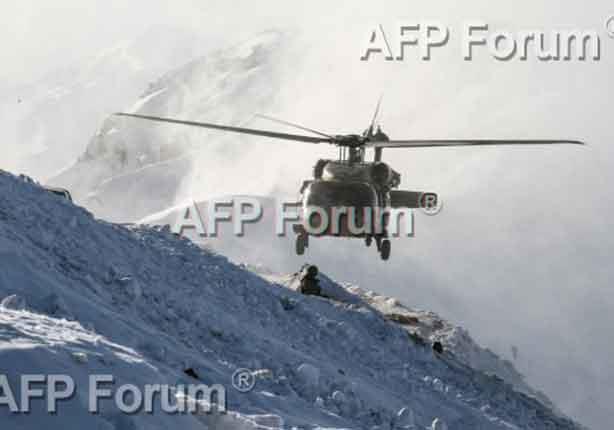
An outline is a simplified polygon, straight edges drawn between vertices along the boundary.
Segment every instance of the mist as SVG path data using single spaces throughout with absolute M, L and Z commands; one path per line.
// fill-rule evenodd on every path
M 438 191 L 445 208 L 434 218 L 416 214 L 416 237 L 394 240 L 391 261 L 383 262 L 360 241 L 315 240 L 305 257 L 330 276 L 396 297 L 412 306 L 429 309 L 466 328 L 483 344 L 510 360 L 512 344 L 520 350 L 515 364 L 533 386 L 543 390 L 561 410 L 594 429 L 608 429 L 614 382 L 609 328 L 614 325 L 611 257 L 614 241 L 609 231 L 609 213 L 614 207 L 611 191 L 614 164 L 610 123 L 614 42 L 601 30 L 611 9 L 606 1 L 567 4 L 551 1 L 536 4 L 526 1 L 504 4 L 482 1 L 431 5 L 390 2 L 384 8 L 355 2 L 292 4 L 285 2 L 173 2 L 93 2 L 59 1 L 54 7 L 25 2 L 9 6 L 2 18 L 0 116 L 5 138 L 0 168 L 45 178 L 76 160 L 107 115 L 130 106 L 154 78 L 212 50 L 235 44 L 271 27 L 292 33 L 292 52 L 280 52 L 275 101 L 265 113 L 331 133 L 359 133 L 367 127 L 377 100 L 383 94 L 382 127 L 391 138 L 569 138 L 587 141 L 587 147 L 485 148 L 386 150 L 383 158 L 402 174 L 402 189 Z M 105 50 L 159 27 L 179 29 L 193 35 L 194 44 L 182 56 L 163 60 L 135 75 L 129 91 L 79 101 L 81 110 L 87 102 L 96 107 L 90 122 L 63 124 L 61 139 L 52 139 L 58 132 L 24 134 L 16 126 L 28 108 L 27 94 L 60 70 L 84 65 Z M 176 199 L 205 199 L 214 194 L 294 195 L 318 158 L 335 157 L 335 149 L 259 141 L 238 155 L 198 152 L 191 161 L 194 171 Z M 602 35 L 602 59 L 596 62 L 495 61 L 483 52 L 470 62 L 463 61 L 458 31 L 466 21 L 481 20 L 496 28 L 512 30 L 569 28 L 594 29 Z M 393 31 L 400 21 L 417 22 L 433 19 L 451 27 L 451 41 L 445 49 L 435 50 L 430 62 L 411 55 L 404 61 L 359 61 L 370 33 L 378 23 Z M 248 254 L 244 248 L 234 254 L 282 271 L 295 271 L 305 260 L 272 248 L 267 255 Z M 37 157 L 37 139 L 43 139 L 54 155 L 52 170 L 48 158 Z M 252 126 L 275 127 L 246 117 Z

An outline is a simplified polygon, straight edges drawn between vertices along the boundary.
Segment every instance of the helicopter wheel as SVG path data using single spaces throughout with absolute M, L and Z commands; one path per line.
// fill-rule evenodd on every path
M 296 250 L 296 254 L 299 255 L 303 255 L 305 251 L 306 247 L 308 247 L 308 238 L 307 236 L 303 234 L 298 234 L 300 235 L 297 235 L 295 244 Z
M 382 241 L 380 248 L 380 253 L 381 259 L 385 261 L 389 259 L 391 252 L 391 244 L 390 240 L 386 239 Z
M 367 236 L 365 239 L 365 243 L 367 247 L 370 247 L 372 243 L 372 238 L 371 236 Z

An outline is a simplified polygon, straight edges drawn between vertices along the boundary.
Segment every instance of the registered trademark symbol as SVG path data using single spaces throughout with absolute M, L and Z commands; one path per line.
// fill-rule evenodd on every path
M 254 387 L 256 382 L 256 378 L 251 370 L 243 368 L 239 368 L 233 373 L 232 378 L 232 386 L 238 391 L 244 393 L 250 392 Z
M 432 216 L 437 215 L 442 210 L 443 204 L 436 194 L 428 192 L 430 193 L 421 193 L 419 200 L 419 208 L 425 215 Z
M 605 27 L 606 25 L 606 30 L 611 38 L 614 38 L 614 16 L 610 16 L 606 21 Z

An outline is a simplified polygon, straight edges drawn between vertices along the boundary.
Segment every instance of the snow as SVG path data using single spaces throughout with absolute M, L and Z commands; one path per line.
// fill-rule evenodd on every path
M 87 390 L 78 390 L 74 398 L 61 402 L 56 415 L 46 413 L 42 399 L 33 401 L 31 414 L 12 414 L 0 405 L 0 418 L 3 430 L 28 428 L 181 429 L 267 429 L 312 428 L 349 429 L 547 429 L 581 429 L 537 397 L 518 391 L 511 382 L 470 367 L 452 348 L 439 355 L 430 348 L 431 337 L 450 332 L 449 339 L 464 339 L 462 345 L 472 344 L 470 340 L 454 336 L 447 323 L 424 311 L 413 311 L 394 300 L 335 282 L 322 275 L 324 289 L 331 297 L 302 296 L 290 288 L 292 277 L 238 265 L 173 234 L 166 228 L 125 227 L 96 220 L 89 212 L 7 173 L 0 173 L 0 301 L 0 367 L 15 387 L 21 373 L 70 374 L 77 387 L 86 387 L 89 374 L 112 374 L 117 384 L 175 384 L 192 382 L 183 370 L 193 369 L 203 384 L 226 386 L 228 414 L 167 414 L 163 412 L 124 414 L 110 401 L 101 401 L 101 414 L 87 412 Z M 255 388 L 246 394 L 232 389 L 232 374 L 239 368 L 251 369 L 256 378 Z M 389 317 L 393 314 L 417 314 L 421 331 L 410 337 L 406 325 Z
M 40 80 L 16 87 L 9 85 L 0 92 L 0 121 L 2 126 L 4 151 L 12 157 L 3 159 L 5 168 L 23 171 L 43 179 L 48 179 L 67 164 L 73 164 L 82 153 L 85 145 L 104 119 L 110 114 L 132 105 L 150 82 L 168 71 L 204 54 L 214 45 L 212 40 L 203 41 L 201 37 L 186 30 L 154 27 L 132 40 L 125 41 L 90 58 L 81 59 L 74 64 L 65 64 L 59 69 L 46 72 Z
M 88 143 L 84 153 L 72 167 L 51 178 L 48 183 L 70 189 L 75 200 L 105 219 L 132 223 L 175 204 L 186 196 L 181 194 L 196 188 L 198 175 L 206 175 L 209 179 L 207 189 L 199 189 L 196 198 L 201 199 L 201 195 L 219 191 L 230 183 L 226 178 L 210 173 L 218 164 L 218 160 L 227 160 L 232 156 L 232 162 L 244 176 L 250 168 L 258 179 L 253 186 L 258 192 L 263 187 L 273 188 L 277 176 L 265 179 L 259 167 L 248 161 L 253 140 L 244 141 L 241 150 L 229 148 L 228 143 L 237 143 L 237 136 L 207 131 L 199 128 L 155 126 L 148 122 L 122 117 L 108 116 Z M 276 31 L 268 31 L 235 46 L 219 50 L 191 61 L 178 68 L 169 69 L 156 80 L 151 82 L 143 94 L 134 101 L 106 112 L 119 111 L 248 126 L 246 119 L 252 119 L 255 113 L 268 111 L 279 96 L 277 80 L 283 68 L 279 61 L 280 50 L 288 44 L 286 35 Z M 147 190 L 137 187 L 121 187 L 123 180 L 115 181 L 119 177 L 129 177 L 136 183 L 144 184 L 152 180 L 150 173 L 155 169 L 162 175 L 174 177 L 166 182 L 147 183 Z M 113 200 L 113 205 L 103 207 L 87 198 L 95 193 L 102 201 Z M 152 197 L 153 203 L 135 207 L 132 202 L 145 200 L 142 196 Z M 169 191 L 153 194 L 148 190 L 159 187 Z M 187 156 L 199 169 L 184 165 Z
M 148 103 L 154 98 L 159 95 L 162 94 L 168 90 L 168 88 L 162 88 L 160 89 L 155 91 L 139 99 L 128 111 L 129 112 L 137 112 L 140 110 Z M 119 131 L 115 128 L 112 129 L 116 132 Z

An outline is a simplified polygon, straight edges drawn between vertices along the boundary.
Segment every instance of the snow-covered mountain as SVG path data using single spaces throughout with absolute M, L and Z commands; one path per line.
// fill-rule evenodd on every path
M 568 413 L 598 428 L 608 428 L 609 403 L 614 387 L 607 345 L 601 340 L 607 337 L 613 296 L 610 288 L 608 218 L 575 210 L 578 195 L 590 203 L 592 214 L 609 212 L 608 186 L 611 158 L 607 145 L 600 145 L 612 132 L 598 116 L 584 117 L 585 111 L 608 110 L 601 86 L 587 87 L 568 68 L 535 70 L 520 64 L 494 70 L 477 64 L 425 65 L 416 68 L 403 64 L 360 64 L 348 44 L 317 45 L 311 37 L 312 50 L 292 43 L 287 34 L 267 31 L 239 45 L 228 47 L 179 67 L 165 69 L 145 92 L 118 105 L 136 112 L 272 128 L 281 126 L 251 121 L 253 113 L 266 113 L 330 132 L 359 130 L 365 124 L 380 91 L 385 91 L 384 124 L 391 136 L 470 137 L 538 137 L 572 136 L 592 142 L 587 148 L 549 148 L 386 152 L 386 156 L 403 175 L 403 187 L 439 191 L 446 208 L 439 217 L 417 217 L 417 237 L 394 242 L 392 259 L 384 264 L 359 241 L 316 240 L 305 257 L 336 277 L 367 285 L 389 295 L 423 303 L 463 325 L 499 354 L 513 359 L 512 344 L 522 351 L 514 363 Z M 104 220 L 167 223 L 172 210 L 190 201 L 238 193 L 271 197 L 295 192 L 318 157 L 336 156 L 323 146 L 317 148 L 268 142 L 264 139 L 108 117 L 106 112 L 91 130 L 98 130 L 77 162 L 50 182 L 70 189 L 79 203 Z M 257 262 L 286 273 L 304 262 L 293 254 L 291 240 L 250 232 L 243 241 L 228 237 L 208 243 L 235 261 Z M 607 67 L 596 69 L 592 78 L 604 82 Z
M 322 278 L 325 297 L 304 296 L 291 289 L 291 278 L 233 264 L 224 257 L 205 250 L 163 229 L 127 228 L 94 219 L 89 212 L 7 173 L 0 173 L 0 195 L 0 365 L 12 386 L 17 386 L 20 373 L 68 374 L 76 380 L 76 396 L 59 404 L 58 414 L 50 415 L 43 410 L 45 401 L 34 400 L 30 414 L 12 414 L 0 406 L 3 429 L 39 428 L 53 424 L 56 428 L 155 429 L 159 428 L 228 429 L 300 428 L 403 429 L 447 428 L 452 429 L 576 429 L 582 428 L 554 411 L 541 396 L 519 392 L 507 378 L 515 372 L 496 377 L 471 367 L 487 353 L 472 342 L 468 335 L 431 313 L 411 310 L 396 301 Z M 228 414 L 122 414 L 110 401 L 101 403 L 101 414 L 87 413 L 87 390 L 80 391 L 91 373 L 112 374 L 117 384 L 187 383 L 194 377 L 204 383 L 227 385 Z M 231 376 L 237 368 L 250 368 L 256 377 L 256 387 L 247 394 L 232 390 Z M 436 339 L 444 343 L 443 355 L 432 351 L 431 342 Z
M 157 26 L 151 29 L 135 39 L 122 41 L 80 63 L 67 65 L 62 69 L 49 73 L 33 84 L 0 89 L 0 124 L 3 130 L 3 144 L 11 150 L 5 155 L 14 167 L 40 178 L 48 178 L 74 162 L 82 154 L 86 142 L 93 136 L 106 116 L 138 98 L 150 83 L 169 70 L 182 65 L 212 48 L 214 41 L 204 41 L 199 37 L 184 30 Z
M 101 125 L 77 163 L 52 179 L 51 183 L 70 188 L 77 200 L 106 219 L 133 221 L 172 206 L 184 187 L 188 190 L 192 179 L 192 163 L 199 158 L 195 154 L 206 145 L 206 152 L 203 156 L 210 162 L 240 163 L 241 158 L 249 152 L 247 148 L 227 144 L 238 137 L 211 133 L 188 127 L 168 127 L 122 117 L 109 116 Z M 278 61 L 278 56 L 288 43 L 288 36 L 276 31 L 267 31 L 246 42 L 214 52 L 167 73 L 151 84 L 129 111 L 155 115 L 195 119 L 205 118 L 209 121 L 234 124 L 243 123 L 256 113 L 267 111 L 275 105 L 280 73 L 286 63 Z

